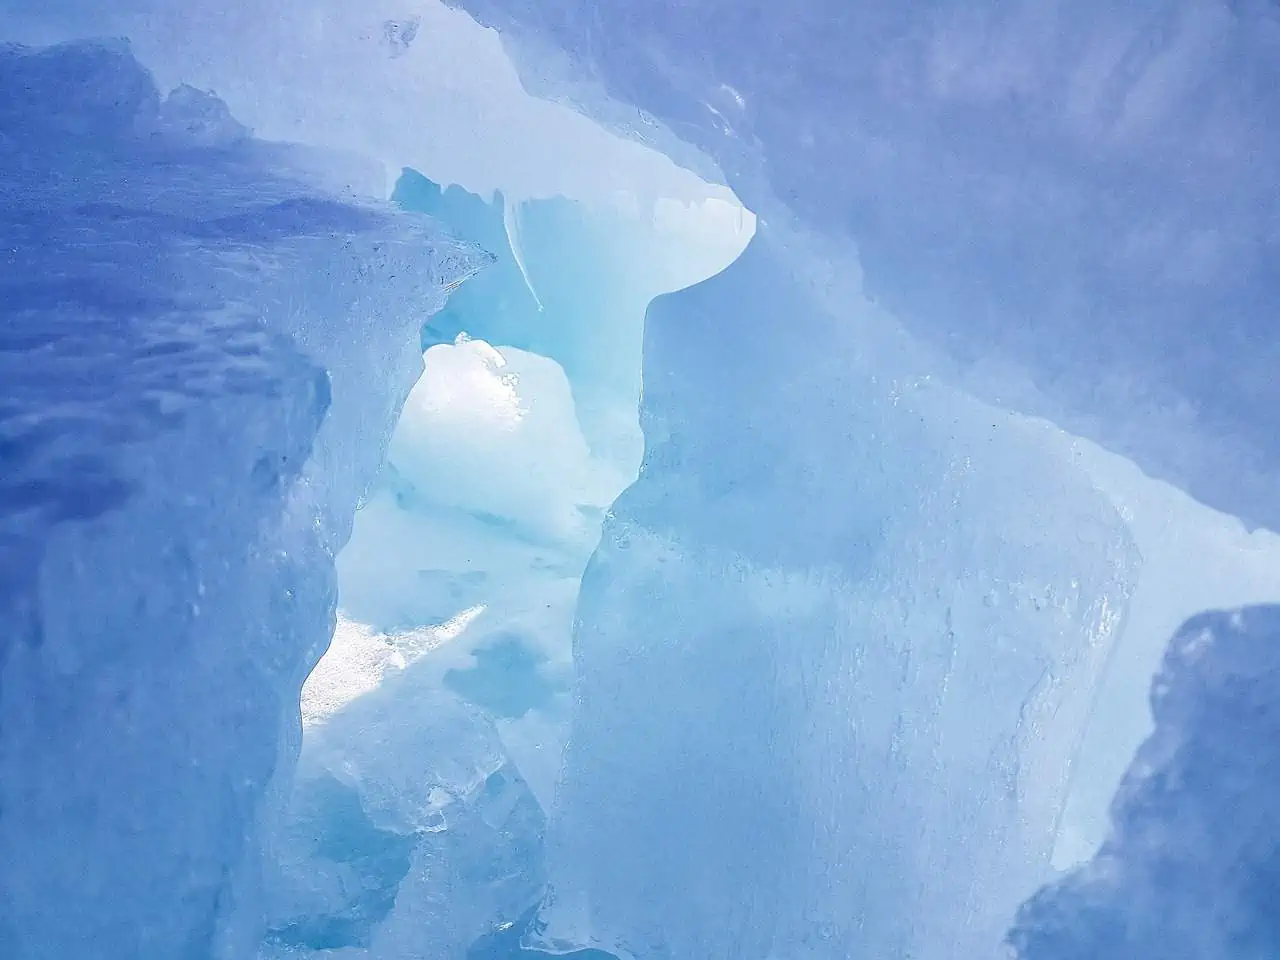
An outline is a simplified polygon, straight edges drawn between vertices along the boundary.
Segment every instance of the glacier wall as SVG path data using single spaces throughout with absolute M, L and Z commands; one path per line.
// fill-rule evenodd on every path
M 1266 3 L 1048 4 L 957 5 L 938 2 L 902 8 L 808 2 L 785 11 L 734 2 L 654 4 L 466 0 L 462 5 L 501 30 L 528 83 L 644 140 L 672 132 L 714 159 L 746 202 L 770 220 L 785 222 L 793 213 L 823 239 L 816 256 L 852 273 L 852 258 L 838 260 L 840 238 L 853 239 L 868 291 L 923 343 L 936 348 L 926 367 L 999 406 L 1039 414 L 1134 460 L 1142 469 L 1247 522 L 1276 528 L 1274 336 L 1270 313 L 1274 248 L 1275 71 L 1280 18 Z M 1223 542 L 1177 526 L 1156 535 L 1147 509 L 1144 537 L 1157 551 L 1144 571 L 1147 591 L 1170 591 L 1143 606 L 1139 630 L 1102 686 L 1103 702 L 1086 736 L 1057 854 L 1068 863 L 1090 848 L 1099 800 L 1147 717 L 1132 707 L 1132 692 L 1173 617 L 1216 583 L 1223 594 L 1275 588 L 1264 563 L 1236 582 L 1212 564 L 1189 590 L 1184 552 Z M 668 885 L 674 872 L 639 896 L 607 861 L 587 863 L 585 842 L 566 855 L 569 890 L 550 905 L 550 940 L 618 942 L 640 953 L 671 937 L 663 930 L 642 946 L 626 938 L 653 928 L 652 918 L 617 915 Z M 579 787 L 604 821 L 631 802 L 619 789 L 612 805 L 597 805 L 615 768 L 593 755 L 567 780 L 566 806 Z M 585 617 L 579 657 L 633 634 L 623 624 L 597 630 Z M 595 589 L 605 596 L 621 579 L 606 542 Z M 644 712 L 639 753 L 652 748 L 654 728 Z M 720 808 L 709 805 L 699 824 L 724 824 Z M 646 610 L 667 594 L 656 584 L 645 598 Z M 1150 907 L 1148 934 L 1159 930 L 1159 906 Z M 658 763 L 647 782 L 661 782 L 670 768 Z M 598 900 L 621 894 L 603 919 Z M 1174 950 L 1168 927 L 1154 943 Z M 1208 856 L 1190 837 L 1190 858 Z M 1190 790 L 1170 804 L 1195 805 Z M 1264 826 L 1241 832 L 1265 840 Z
M 17 960 L 78 956 L 167 959 L 249 955 L 257 936 L 254 835 L 275 775 L 287 773 L 297 741 L 297 690 L 331 633 L 335 594 L 332 555 L 346 538 L 355 502 L 378 466 L 398 410 L 420 367 L 417 330 L 449 289 L 485 262 L 479 251 L 387 206 L 344 199 L 314 174 L 334 170 L 327 160 L 253 140 L 218 100 L 185 87 L 162 99 L 150 77 L 122 46 L 78 45 L 41 51 L 7 46 L 0 54 L 4 329 L 0 334 L 3 560 L 0 581 L 0 952 Z

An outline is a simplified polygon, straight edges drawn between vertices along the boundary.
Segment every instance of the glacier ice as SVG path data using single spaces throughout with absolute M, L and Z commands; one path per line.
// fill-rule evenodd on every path
M 1194 622 L 1218 652 L 1186 665 L 1203 643 L 1179 636 L 1150 715 L 1137 698 L 1168 631 L 1194 608 L 1275 599 L 1275 538 L 1204 510 L 1099 453 L 1092 439 L 1246 524 L 1278 526 L 1271 299 L 1276 11 L 1267 3 L 854 5 L 462 0 L 502 37 L 432 0 L 222 2 L 0 0 L 3 38 L 39 43 L 96 35 L 126 36 L 168 98 L 116 47 L 3 52 L 8 341 L 0 385 L 0 610 L 6 618 L 0 691 L 0 954 L 251 957 L 409 957 L 596 945 L 626 957 L 993 956 L 1020 903 L 1060 865 L 1091 861 L 1025 907 L 1011 938 L 1024 957 L 1182 951 L 1187 957 L 1266 955 L 1270 934 L 1250 898 L 1268 891 L 1266 797 L 1242 758 L 1265 731 L 1266 641 L 1270 612 Z M 652 295 L 698 282 L 739 254 L 751 216 L 694 173 L 726 180 L 765 220 L 751 248 L 726 274 L 642 308 Z M 444 292 L 486 258 L 405 210 L 431 213 L 498 258 L 421 329 Z M 1100 837 L 1103 800 L 1151 722 L 1156 730 L 1121 792 L 1110 839 Z M 331 653 L 307 681 L 297 777 L 296 690 L 327 635 L 336 588 L 342 609 Z M 644 334 L 643 449 L 635 418 Z
M 187 88 L 161 100 L 149 75 L 118 45 L 78 45 L 40 50 L 9 47 L 0 52 L 4 328 L 0 331 L 2 568 L 0 664 L 0 951 L 7 957 L 197 958 L 219 948 L 244 956 L 256 866 L 251 839 L 276 770 L 287 770 L 296 739 L 297 689 L 327 640 L 334 600 L 333 553 L 346 537 L 354 504 L 371 477 L 419 364 L 417 330 L 448 289 L 483 264 L 481 252 L 390 206 L 344 200 L 316 181 L 299 151 L 253 141 L 216 100 Z
M 770 227 L 762 226 L 743 257 L 716 278 L 654 302 L 646 322 L 644 417 L 647 445 L 640 479 L 614 504 L 602 543 L 584 579 L 576 634 L 577 708 L 548 849 L 550 889 L 537 942 L 556 949 L 591 946 L 625 957 L 938 956 L 941 943 L 967 957 L 995 949 L 1018 901 L 1047 876 L 1071 758 L 1135 577 L 1138 559 L 1120 515 L 1071 462 L 1055 431 L 988 408 L 913 373 L 893 342 L 828 309 L 825 299 L 795 279 Z M 738 329 L 774 331 L 767 339 L 733 337 Z
M 1095 859 L 1040 893 L 1024 907 L 1010 939 L 1020 959 L 1059 960 L 1158 957 L 1180 960 L 1273 958 L 1280 947 L 1280 926 L 1275 909 L 1280 819 L 1276 791 L 1280 724 L 1275 692 L 1280 664 L 1280 607 L 1262 606 L 1202 615 L 1189 621 L 1174 638 L 1151 692 L 1155 730 L 1136 755 L 1114 802 L 1112 831 Z
M 1280 10 L 1266 2 L 1020 0 L 976 5 L 939 0 L 891 6 L 866 0 L 799 0 L 782 11 L 768 0 L 704 0 L 640 5 L 628 0 L 458 0 L 458 5 L 501 31 L 531 87 L 644 137 L 663 126 L 716 162 L 745 204 L 762 215 L 795 215 L 822 236 L 853 238 L 871 295 L 951 360 L 952 377 L 983 398 L 1048 418 L 1131 458 L 1218 509 L 1275 529 L 1280 522 L 1271 479 L 1277 467 L 1277 343 L 1270 314 L 1276 291 L 1273 169 L 1279 153 Z
M 344 169 L 363 193 L 385 194 L 405 166 L 444 184 L 457 184 L 484 198 L 500 189 L 509 200 L 570 198 L 599 208 L 617 202 L 619 191 L 636 194 L 646 204 L 664 198 L 687 202 L 705 197 L 709 179 L 681 168 L 664 154 L 600 128 L 570 106 L 529 96 L 496 33 L 479 26 L 471 17 L 436 0 L 275 1 L 267 17 L 257 0 L 175 3 L 164 0 L 125 0 L 105 7 L 94 0 L 2 0 L 0 22 L 6 39 L 35 45 L 87 37 L 124 36 L 163 89 L 184 85 L 217 92 L 236 118 L 264 139 L 312 145 L 374 161 L 373 165 L 348 164 Z M 416 24 L 411 41 L 402 26 L 391 40 L 388 25 Z M 714 193 L 728 201 L 733 195 L 721 186 Z
M 517 919 L 541 892 L 540 856 L 544 814 L 507 756 L 491 722 L 475 708 L 439 689 L 425 661 L 399 671 L 309 731 L 285 813 L 270 830 L 265 883 L 268 925 L 264 958 L 342 950 L 344 956 L 396 960 L 427 956 L 462 957 L 475 940 L 504 918 Z

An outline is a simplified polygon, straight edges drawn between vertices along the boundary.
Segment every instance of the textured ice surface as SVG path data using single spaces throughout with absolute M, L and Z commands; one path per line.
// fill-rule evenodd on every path
M 368 190 L 385 191 L 406 165 L 443 184 L 456 183 L 483 197 L 501 189 L 509 200 L 566 197 L 602 207 L 630 197 L 649 204 L 663 196 L 687 202 L 707 196 L 707 183 L 653 149 L 607 132 L 570 107 L 534 98 L 526 92 L 497 34 L 436 0 L 275 0 L 267 16 L 258 0 L 198 0 L 180 5 L 164 0 L 126 0 L 106 6 L 94 0 L 0 0 L 0 38 L 33 43 L 102 36 L 128 37 L 138 57 L 166 88 L 184 84 L 217 91 L 236 117 L 261 137 L 321 146 L 373 160 L 374 165 L 349 164 L 346 171 Z M 724 200 L 732 195 L 721 186 L 714 191 Z
M 301 175 L 309 166 L 298 152 L 252 141 L 218 101 L 188 88 L 161 101 L 149 76 L 121 49 L 81 46 L 37 52 L 12 47 L 0 51 L 0 298 L 0 558 L 0 954 L 15 958 L 207 958 L 217 948 L 241 957 L 254 937 L 254 824 L 271 777 L 291 762 L 299 686 L 331 630 L 334 595 L 332 560 L 418 368 L 417 330 L 448 287 L 482 262 L 476 251 L 389 207 L 342 202 Z
M 920 377 L 866 316 L 875 312 L 800 281 L 765 226 L 742 258 L 717 278 L 654 302 L 646 324 L 645 461 L 639 480 L 616 503 L 583 584 L 575 643 L 578 704 L 549 847 L 550 891 L 540 943 L 561 947 L 593 946 L 628 957 L 994 956 L 1017 903 L 1046 877 L 1074 750 L 1139 564 L 1121 517 L 1075 466 L 1058 431 L 995 411 Z M 739 329 L 774 332 L 768 338 L 734 338 Z
M 1280 607 L 1261 606 L 1199 616 L 1186 624 L 1174 639 L 1151 691 L 1155 730 L 1136 756 L 1113 805 L 1111 834 L 1094 860 L 1041 893 L 1024 908 L 1010 940 L 1023 960 L 1106 960 L 1154 956 L 1174 960 L 1264 960 L 1280 951 L 1280 921 L 1274 905 L 1280 885 L 1280 791 L 1280 711 L 1275 694 L 1280 678 Z
M 272 831 L 265 887 L 269 920 L 266 957 L 298 952 L 391 960 L 464 956 L 469 945 L 500 922 L 517 920 L 539 894 L 543 812 L 508 760 L 489 719 L 441 690 L 427 663 L 421 662 L 397 673 L 320 725 L 310 727 L 286 812 Z

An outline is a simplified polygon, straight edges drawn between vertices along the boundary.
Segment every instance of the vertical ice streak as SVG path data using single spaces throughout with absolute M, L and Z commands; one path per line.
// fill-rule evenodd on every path
M 516 264 L 539 312 L 543 312 L 544 308 L 530 277 L 523 253 L 520 232 L 520 203 L 504 197 L 503 206 L 503 222 L 509 246 Z

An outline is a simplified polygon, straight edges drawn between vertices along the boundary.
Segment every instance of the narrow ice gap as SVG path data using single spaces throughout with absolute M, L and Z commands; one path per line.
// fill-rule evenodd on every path
M 464 955 L 472 943 L 525 916 L 544 889 L 541 846 L 553 803 L 572 707 L 572 623 L 580 580 L 610 504 L 636 476 L 644 446 L 638 422 L 644 311 L 653 297 L 699 282 L 730 264 L 751 239 L 755 218 L 728 192 L 557 107 L 566 136 L 548 134 L 548 105 L 515 88 L 502 108 L 501 146 L 481 146 L 483 161 L 458 161 L 470 134 L 431 119 L 424 125 L 439 136 L 423 142 L 390 193 L 401 207 L 433 216 L 449 230 L 495 254 L 497 260 L 423 327 L 424 373 L 407 400 L 381 476 L 356 515 L 352 538 L 338 558 L 339 616 L 333 642 L 303 687 L 303 752 L 267 875 L 269 930 L 263 958 L 337 949 L 378 960 Z M 460 99 L 478 114 L 510 67 L 472 67 L 447 77 L 450 108 Z M 408 53 L 427 62 L 488 38 L 487 31 L 433 32 L 428 14 Z M 447 918 L 424 910 L 484 863 L 505 863 L 503 877 L 452 899 Z M 369 822 L 357 832 L 334 810 L 344 802 Z M 376 852 L 390 843 L 403 853 L 391 860 Z M 463 23 L 445 10 L 435 25 Z M 554 162 L 537 166 L 550 145 Z
M 582 573 L 610 504 L 635 477 L 639 464 L 639 354 L 645 306 L 653 297 L 696 281 L 728 264 L 721 251 L 748 242 L 750 216 L 709 195 L 701 206 L 668 200 L 647 210 L 625 205 L 602 209 L 560 198 L 529 201 L 518 239 L 511 236 L 511 205 L 433 183 L 415 171 L 406 171 L 394 194 L 401 205 L 434 215 L 462 238 L 487 245 L 497 260 L 424 328 L 424 373 L 405 404 L 382 477 L 357 513 L 351 540 L 338 559 L 340 612 L 333 643 L 303 688 L 304 749 L 273 880 L 272 943 L 291 950 L 341 943 L 382 960 L 413 957 L 429 946 L 449 956 L 526 913 L 541 893 L 540 843 L 553 802 L 571 715 L 573 614 Z M 382 830 L 414 838 L 410 866 L 375 865 L 357 869 L 360 887 L 398 890 L 394 908 L 338 896 L 317 897 L 311 877 L 340 868 L 299 839 L 335 829 L 323 798 L 344 789 Z M 436 897 L 446 838 L 461 834 L 474 846 L 452 869 L 476 869 L 480 862 L 512 860 L 511 874 L 455 913 L 448 929 L 403 905 Z M 317 916 L 332 924 L 373 913 L 377 922 L 355 924 L 344 935 L 324 934 Z M 547 290 L 550 307 L 536 299 L 535 283 Z M 493 799 L 495 776 L 506 785 Z

